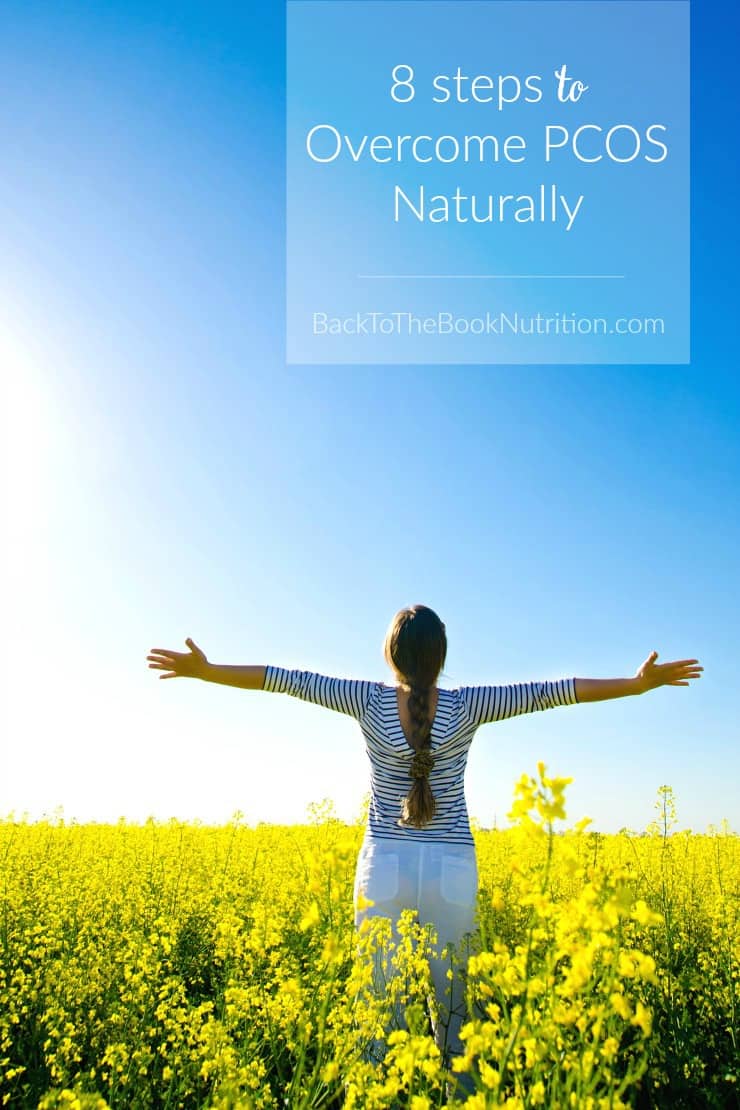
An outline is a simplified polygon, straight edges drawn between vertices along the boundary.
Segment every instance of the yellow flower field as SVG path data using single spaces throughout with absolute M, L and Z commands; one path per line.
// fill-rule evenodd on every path
M 369 988 L 372 951 L 383 942 L 383 921 L 357 937 L 352 926 L 352 883 L 364 827 L 339 823 L 328 806 L 316 806 L 306 826 L 245 826 L 238 815 L 222 828 L 179 822 L 105 825 L 1 820 L 0 1102 L 5 1106 L 50 1108 L 314 1108 L 435 1107 L 582 1108 L 735 1106 L 739 1105 L 740 856 L 737 836 L 722 828 L 705 834 L 675 833 L 671 791 L 659 791 L 658 816 L 645 835 L 590 833 L 586 820 L 563 832 L 565 779 L 548 778 L 541 763 L 536 777 L 521 776 L 506 831 L 475 831 L 480 871 L 479 926 L 465 964 L 468 1022 L 462 1034 L 467 1051 L 446 1070 L 430 1031 L 425 953 L 435 940 L 408 917 L 402 942 L 387 961 L 388 990 L 379 998 Z M 399 1000 L 406 1017 L 401 1028 L 388 1027 L 389 1013 Z M 369 1058 L 366 1050 L 381 1037 L 385 1048 L 380 1063 Z

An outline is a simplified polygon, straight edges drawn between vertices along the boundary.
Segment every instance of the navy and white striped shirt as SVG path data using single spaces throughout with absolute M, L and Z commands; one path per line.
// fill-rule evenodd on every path
M 397 687 L 381 682 L 331 677 L 309 671 L 267 665 L 263 690 L 288 694 L 349 715 L 360 723 L 371 767 L 371 793 L 366 838 L 400 838 L 425 841 L 473 844 L 464 791 L 464 774 L 469 747 L 478 726 L 526 713 L 577 703 L 575 678 L 497 686 L 465 686 L 452 689 L 438 688 L 438 704 L 431 732 L 431 751 L 435 763 L 428 779 L 437 805 L 434 819 L 421 829 L 398 826 L 402 802 L 411 787 L 410 768 L 414 753 L 405 736 L 398 716 Z

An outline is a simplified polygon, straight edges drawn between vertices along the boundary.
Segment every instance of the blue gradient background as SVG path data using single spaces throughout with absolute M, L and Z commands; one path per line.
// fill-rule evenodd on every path
M 682 0 L 644 0 L 455 2 L 293 0 L 288 4 L 287 163 L 287 353 L 290 362 L 680 363 L 689 362 L 689 6 Z M 547 335 L 352 335 L 313 334 L 313 312 L 342 317 L 370 311 L 434 316 L 439 311 L 473 317 L 499 313 L 552 316 L 663 318 L 665 334 Z M 310 130 L 327 123 L 358 145 L 363 136 L 385 135 L 476 135 L 522 135 L 528 143 L 524 162 L 418 163 L 411 158 L 379 164 L 364 153 L 356 163 L 346 149 L 331 163 L 314 162 L 305 148 Z M 505 222 L 456 222 L 419 222 L 401 201 L 398 223 L 394 218 L 394 186 L 399 184 L 414 205 L 423 184 L 429 208 L 435 194 L 451 196 L 458 185 L 466 196 L 538 195 L 540 184 L 556 186 L 572 206 L 582 193 L 585 198 L 569 232 L 561 211 L 557 222 L 516 223 L 511 205 Z M 616 124 L 629 124 L 643 135 L 654 122 L 667 127 L 656 134 L 670 149 L 665 161 L 651 165 L 641 157 L 660 153 L 643 139 L 641 155 L 629 163 L 580 163 L 569 150 L 554 151 L 548 164 L 543 148 L 546 124 L 565 126 L 572 135 L 581 124 L 599 124 L 604 134 L 582 136 L 580 150 L 589 158 L 602 152 L 605 132 Z M 497 107 L 487 103 L 434 103 L 433 76 L 454 73 L 459 66 L 465 75 L 540 74 L 541 101 Z M 624 275 L 623 279 L 374 280 L 366 274 Z M 562 65 L 590 87 L 577 104 L 559 104 L 553 74 Z M 413 67 L 414 99 L 396 104 L 390 94 L 393 69 L 400 64 Z M 332 151 L 331 139 L 315 136 L 314 152 L 321 157 Z M 615 139 L 614 152 L 621 158 L 633 153 L 623 135 Z
M 285 367 L 285 17 L 281 5 L 125 3 L 51 5 L 26 1 L 2 5 L 0 44 L 0 362 L 3 372 L 6 532 L 2 652 L 4 739 L 0 748 L 0 811 L 42 813 L 62 804 L 67 817 L 179 816 L 221 820 L 240 808 L 249 820 L 301 820 L 308 803 L 330 795 L 344 815 L 356 814 L 368 783 L 367 761 L 355 722 L 297 700 L 155 677 L 145 664 L 151 646 L 182 649 L 191 635 L 215 662 L 293 665 L 332 674 L 390 680 L 379 649 L 389 620 L 400 605 L 423 600 L 446 621 L 450 647 L 443 685 L 632 673 L 654 647 L 664 659 L 699 656 L 706 670 L 696 687 L 536 714 L 481 729 L 471 749 L 466 788 L 472 815 L 504 825 L 517 776 L 543 758 L 553 773 L 571 775 L 568 817 L 592 816 L 596 828 L 645 827 L 661 783 L 675 787 L 680 825 L 701 829 L 725 817 L 740 828 L 737 702 L 740 572 L 737 321 L 736 11 L 710 3 L 692 11 L 692 366 Z

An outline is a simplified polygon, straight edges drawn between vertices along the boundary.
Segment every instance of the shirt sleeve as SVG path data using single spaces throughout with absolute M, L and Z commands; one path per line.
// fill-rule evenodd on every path
M 357 720 L 361 719 L 378 684 L 373 681 L 331 677 L 307 670 L 287 669 L 278 666 L 266 665 L 263 690 L 272 692 L 285 693 L 353 717 Z
M 469 720 L 475 726 L 523 714 L 578 703 L 574 677 L 557 680 L 496 686 L 471 686 L 459 688 Z

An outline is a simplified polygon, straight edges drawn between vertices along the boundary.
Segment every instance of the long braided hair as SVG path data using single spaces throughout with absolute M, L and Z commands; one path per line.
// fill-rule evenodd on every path
M 412 745 L 415 753 L 410 763 L 411 787 L 402 802 L 402 812 L 398 822 L 400 826 L 422 827 L 431 821 L 436 811 L 436 805 L 429 781 L 434 762 L 431 752 L 431 723 L 429 719 L 429 693 L 445 663 L 447 647 L 445 626 L 435 612 L 426 606 L 418 604 L 400 610 L 393 619 L 387 633 L 384 645 L 384 657 L 397 676 L 402 687 L 409 691 L 408 707 L 412 725 Z

